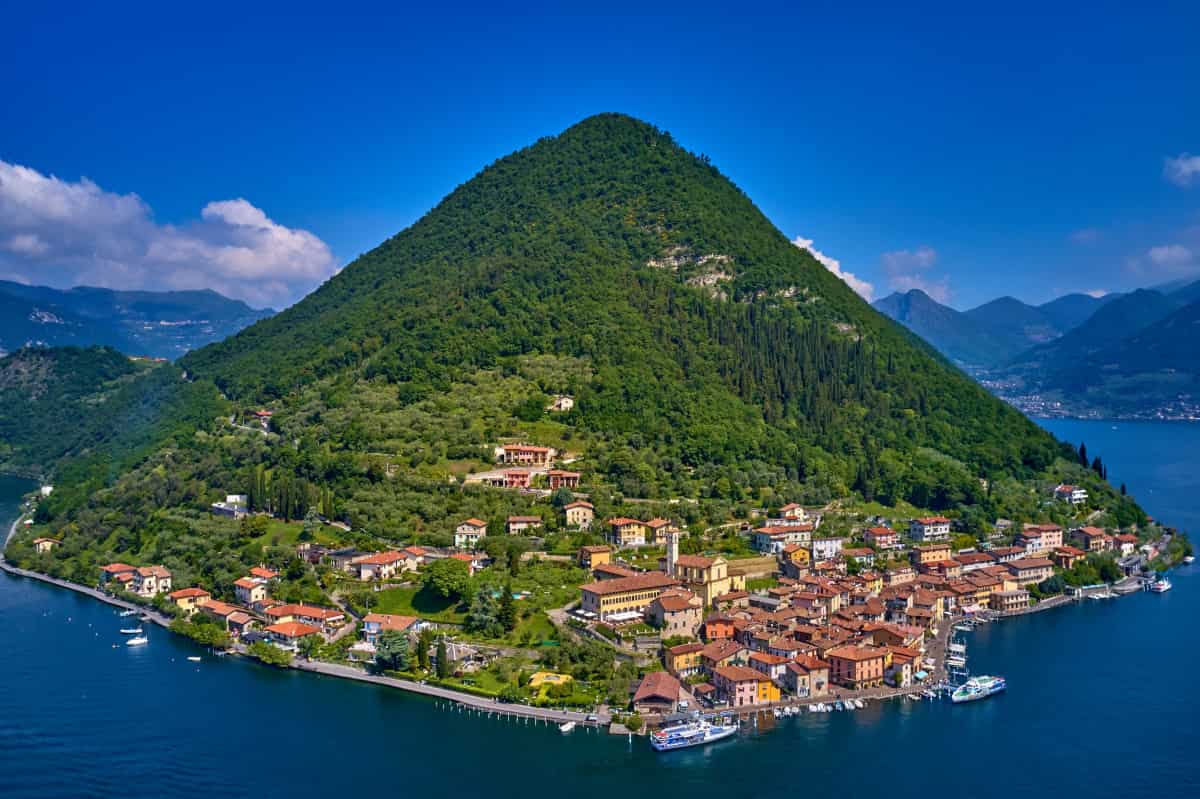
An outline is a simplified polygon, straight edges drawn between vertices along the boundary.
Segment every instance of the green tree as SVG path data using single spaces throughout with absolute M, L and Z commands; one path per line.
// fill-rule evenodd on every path
M 449 677 L 452 672 L 447 645 L 444 637 L 438 639 L 436 658 L 436 673 L 439 679 L 444 679 Z
M 460 598 L 466 594 L 470 584 L 470 573 L 468 565 L 462 561 L 452 558 L 446 558 L 432 562 L 423 569 L 423 582 L 426 587 L 447 599 Z
M 502 592 L 500 599 L 497 618 L 499 623 L 505 632 L 510 632 L 515 629 L 517 622 L 517 615 L 516 602 L 513 596 L 513 592 L 511 584 L 506 584 Z
M 419 632 L 417 640 L 417 659 L 419 667 L 424 670 L 428 670 L 430 666 L 430 649 L 433 645 L 434 641 L 434 634 L 432 628 L 426 627 Z
M 465 620 L 465 626 L 468 631 L 475 632 L 491 637 L 495 637 L 503 631 L 498 618 L 498 605 L 492 594 L 492 589 L 482 586 L 475 594 L 473 598 Z
M 394 630 L 388 630 L 382 634 L 376 648 L 376 661 L 381 668 L 398 671 L 408 671 L 410 664 L 409 640 L 406 633 Z
M 247 648 L 247 654 L 267 664 L 280 667 L 290 665 L 292 661 L 292 655 L 286 651 L 274 645 L 258 640 Z

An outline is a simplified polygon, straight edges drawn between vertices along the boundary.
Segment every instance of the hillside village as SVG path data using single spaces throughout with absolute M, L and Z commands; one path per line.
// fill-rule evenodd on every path
M 864 514 L 841 502 L 817 508 L 789 502 L 704 531 L 661 516 L 616 515 L 600 518 L 580 471 L 566 471 L 553 447 L 522 443 L 496 446 L 497 470 L 467 476 L 490 490 L 526 495 L 540 511 L 506 516 L 502 525 L 477 517 L 464 518 L 448 533 L 449 547 L 396 542 L 394 546 L 371 547 L 347 525 L 310 514 L 286 557 L 272 547 L 273 560 L 249 569 L 226 586 L 176 584 L 164 564 L 107 563 L 96 567 L 96 585 L 118 596 L 136 598 L 176 617 L 173 629 L 212 646 L 230 647 L 281 665 L 296 658 L 354 664 L 379 672 L 418 676 L 507 701 L 556 706 L 607 707 L 651 721 L 682 708 L 750 708 L 783 702 L 909 690 L 939 676 L 946 632 L 955 619 L 979 616 L 997 618 L 1051 606 L 1090 584 L 1117 582 L 1168 556 L 1169 532 L 1151 523 L 1136 529 L 1106 529 L 1087 522 L 1104 517 L 1083 487 L 1060 482 L 1045 493 L 1046 515 L 1077 520 L 1075 524 L 996 519 L 982 538 L 963 533 L 963 522 L 948 515 Z M 210 515 L 248 530 L 282 523 L 250 508 L 247 494 L 230 494 L 208 507 Z M 61 541 L 37 534 L 29 563 L 47 565 Z M 315 598 L 297 600 L 291 586 L 306 581 L 322 587 Z M 548 550 L 547 523 L 570 534 Z

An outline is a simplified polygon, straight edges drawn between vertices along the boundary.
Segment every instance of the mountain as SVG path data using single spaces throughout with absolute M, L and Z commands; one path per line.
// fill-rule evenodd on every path
M 918 288 L 904 293 L 895 293 L 873 303 L 873 307 L 911 330 L 947 357 L 963 364 L 988 365 L 1000 362 L 1011 355 L 1014 350 L 1012 344 L 990 331 L 970 316 L 937 302 Z
M 232 334 L 250 324 L 274 313 L 271 309 L 258 310 L 209 290 L 167 292 L 123 291 L 86 287 L 64 290 L 0 281 L 0 350 L 13 351 L 28 345 L 55 346 L 111 346 L 128 353 L 173 359 L 187 351 Z
M 1055 324 L 1058 329 L 1065 332 L 1073 329 L 1084 322 L 1103 306 L 1123 295 L 1110 293 L 1097 298 L 1087 294 L 1074 293 L 1061 296 L 1037 307 Z
M 1083 323 L 1054 341 L 1031 349 L 1019 356 L 1013 363 L 1014 367 L 1035 369 L 1046 375 L 1073 368 L 1091 355 L 1119 342 L 1175 311 L 1180 306 L 1171 298 L 1151 289 L 1139 289 L 1105 304 Z
M 1200 281 L 1196 281 L 1188 282 L 1184 281 L 1183 284 L 1170 291 L 1164 292 L 1173 300 L 1181 306 L 1189 304 L 1200 299 Z
M 1012 297 L 1002 297 L 965 312 L 965 315 L 1005 345 L 1005 357 L 1010 357 L 1034 344 L 1051 340 L 1062 334 L 1064 328 L 1050 315 L 1041 309 L 1031 306 Z
M 861 468 L 874 475 L 876 451 L 894 449 L 910 462 L 921 446 L 966 463 L 965 474 L 994 470 L 1023 472 L 1056 453 L 1055 442 L 867 306 L 853 291 L 774 227 L 746 196 L 703 157 L 688 153 L 664 132 L 622 115 L 592 117 L 560 134 L 499 160 L 453 192 L 414 225 L 365 254 L 300 303 L 223 341 L 187 355 L 180 364 L 198 379 L 211 379 L 237 403 L 276 403 L 276 422 L 287 434 L 314 435 L 317 444 L 410 452 L 430 461 L 489 441 L 468 418 L 446 425 L 454 405 L 485 393 L 503 376 L 525 377 L 496 425 L 505 430 L 515 400 L 533 400 L 544 390 L 569 388 L 577 397 L 572 421 L 602 457 L 599 469 L 639 491 L 663 491 L 687 478 L 662 470 L 710 469 L 715 476 L 742 463 L 789 471 L 802 481 L 819 471 L 850 485 Z M 421 400 L 432 404 L 422 423 L 440 430 L 439 441 L 413 440 L 413 432 L 388 425 Z

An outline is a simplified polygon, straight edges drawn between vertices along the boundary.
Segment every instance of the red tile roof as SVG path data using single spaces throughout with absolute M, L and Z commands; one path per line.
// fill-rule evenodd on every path
M 621 593 L 627 591 L 662 588 L 678 584 L 678 581 L 662 572 L 655 571 L 620 578 L 595 582 L 581 587 L 582 591 L 598 595 Z
M 302 623 L 293 621 L 276 624 L 271 625 L 265 628 L 266 632 L 282 636 L 288 638 L 299 638 L 309 635 L 318 634 L 321 632 L 318 628 Z
M 633 702 L 638 703 L 650 700 L 659 700 L 667 702 L 674 702 L 678 700 L 681 688 L 680 681 L 668 672 L 652 672 L 645 675 L 634 694 Z

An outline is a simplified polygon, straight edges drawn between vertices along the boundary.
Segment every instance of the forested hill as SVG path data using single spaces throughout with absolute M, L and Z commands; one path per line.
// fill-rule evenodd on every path
M 553 386 L 573 392 L 578 401 L 570 423 L 590 439 L 625 445 L 639 453 L 651 483 L 667 471 L 700 467 L 733 470 L 754 462 L 778 469 L 791 480 L 821 479 L 906 496 L 918 477 L 938 481 L 947 455 L 963 464 L 942 490 L 958 495 L 978 490 L 978 474 L 1025 474 L 1047 467 L 1062 451 L 1052 438 L 969 380 L 867 304 L 773 226 L 745 195 L 704 157 L 685 152 L 668 134 L 626 116 L 605 113 L 501 159 L 455 190 L 417 223 L 363 256 L 295 307 L 190 355 L 180 363 L 198 379 L 212 379 L 235 402 L 273 404 L 280 427 L 333 449 L 387 449 L 386 415 L 424 401 L 443 422 L 453 414 L 452 387 L 487 375 L 513 376 L 539 357 L 567 359 L 579 367 L 528 380 L 529 401 Z M 487 445 L 487 434 L 462 421 L 463 430 L 438 428 L 441 444 Z M 382 404 L 348 415 L 337 412 L 368 386 Z M 599 465 L 616 479 L 622 466 L 610 460 Z

